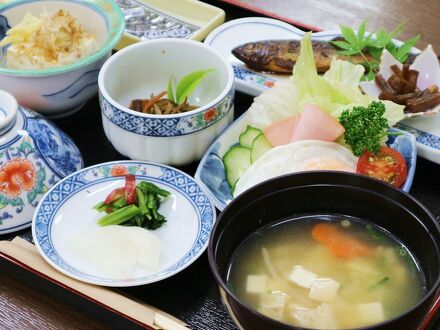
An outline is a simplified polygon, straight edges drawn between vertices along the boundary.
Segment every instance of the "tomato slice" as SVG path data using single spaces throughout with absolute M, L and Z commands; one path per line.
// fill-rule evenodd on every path
M 391 148 L 383 146 L 376 154 L 366 151 L 360 157 L 357 164 L 357 173 L 366 175 L 386 182 L 396 187 L 400 187 L 405 182 L 407 174 L 407 168 L 405 159 L 399 152 Z

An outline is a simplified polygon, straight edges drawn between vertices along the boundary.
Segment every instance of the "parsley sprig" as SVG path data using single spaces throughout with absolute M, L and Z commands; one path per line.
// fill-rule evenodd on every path
M 342 36 L 345 40 L 332 41 L 332 44 L 339 48 L 338 53 L 344 55 L 350 56 L 359 54 L 364 58 L 366 67 L 368 71 L 367 77 L 368 81 L 374 79 L 375 72 L 377 71 L 383 49 L 387 49 L 399 62 L 404 63 L 407 59 L 411 51 L 411 48 L 417 43 L 420 38 L 420 34 L 406 41 L 400 46 L 394 44 L 393 39 L 399 36 L 403 31 L 405 23 L 399 24 L 393 31 L 389 32 L 383 29 L 367 34 L 366 31 L 366 20 L 364 20 L 357 29 L 357 33 L 351 28 L 347 26 L 341 26 L 340 28 Z M 370 61 L 366 55 L 369 54 L 374 58 L 374 61 Z
M 360 156 L 365 151 L 376 153 L 380 148 L 381 138 L 387 134 L 388 122 L 386 118 L 384 118 L 385 110 L 385 105 L 381 102 L 374 101 L 366 107 L 362 106 L 353 107 L 351 110 L 344 110 L 338 120 L 345 129 L 344 138 L 346 143 L 351 146 L 354 156 Z

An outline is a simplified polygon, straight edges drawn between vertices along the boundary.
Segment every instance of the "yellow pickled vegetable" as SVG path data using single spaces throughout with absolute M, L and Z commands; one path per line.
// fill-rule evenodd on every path
M 75 17 L 62 10 L 59 10 L 51 16 L 46 11 L 37 18 L 28 12 L 21 22 L 7 31 L 7 35 L 4 39 L 0 41 L 0 46 L 10 44 L 7 50 L 6 61 L 6 67 L 20 69 L 43 69 L 53 67 L 61 66 L 72 63 L 97 51 L 98 45 L 95 39 L 91 34 L 78 24 Z

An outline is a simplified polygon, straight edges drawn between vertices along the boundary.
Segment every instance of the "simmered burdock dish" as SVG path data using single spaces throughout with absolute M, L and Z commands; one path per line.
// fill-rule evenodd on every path
M 440 104 L 440 95 L 439 86 L 435 85 L 430 85 L 422 90 L 417 87 L 417 83 L 419 72 L 415 70 L 411 70 L 409 64 L 404 64 L 401 69 L 396 65 L 392 65 L 390 68 L 393 73 L 387 80 L 379 73 L 375 76 L 375 82 L 381 90 L 381 94 L 379 95 L 379 99 L 384 100 L 390 100 L 398 104 L 405 105 L 405 112 L 414 113 L 426 111 Z

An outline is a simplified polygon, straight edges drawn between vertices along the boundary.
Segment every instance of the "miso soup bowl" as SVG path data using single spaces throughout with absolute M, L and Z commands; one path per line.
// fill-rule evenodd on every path
M 183 165 L 200 159 L 215 138 L 232 122 L 234 113 L 234 80 L 232 66 L 217 51 L 202 43 L 184 39 L 158 39 L 134 44 L 119 51 L 107 60 L 100 72 L 98 82 L 103 128 L 108 139 L 119 153 L 132 159 L 177 165 Z M 148 99 L 152 93 L 156 95 L 167 88 L 171 76 L 177 81 L 191 72 L 204 69 L 216 69 L 207 75 L 189 97 L 187 102 L 199 108 L 183 113 L 162 115 L 150 114 L 135 111 L 128 108 L 132 99 Z
M 361 218 L 376 224 L 396 236 L 417 258 L 426 280 L 427 290 L 422 299 L 409 310 L 397 317 L 375 325 L 358 329 L 417 329 L 439 295 L 440 273 L 440 257 L 439 250 L 440 234 L 439 227 L 431 213 L 421 204 L 407 193 L 370 178 L 353 174 L 323 171 L 292 174 L 261 183 L 245 192 L 232 201 L 220 215 L 211 234 L 208 250 L 208 255 L 211 269 L 219 286 L 223 299 L 235 321 L 244 329 L 281 330 L 304 329 L 282 323 L 261 314 L 241 300 L 227 286 L 227 274 L 234 251 L 249 235 L 265 225 L 284 219 L 300 217 L 304 215 L 340 215 Z

